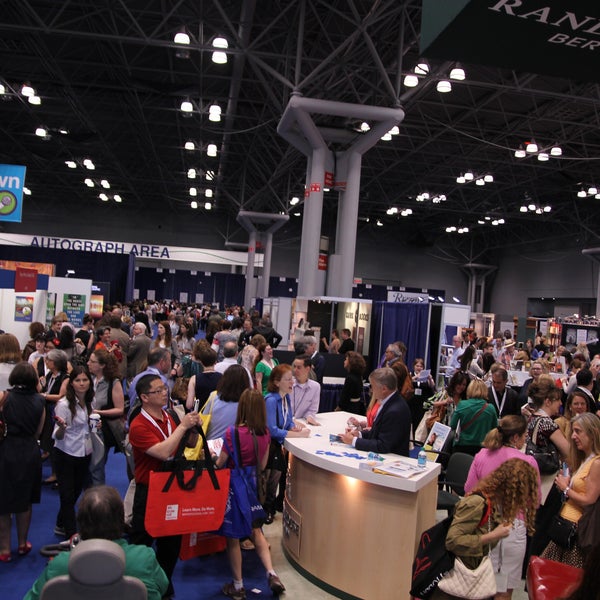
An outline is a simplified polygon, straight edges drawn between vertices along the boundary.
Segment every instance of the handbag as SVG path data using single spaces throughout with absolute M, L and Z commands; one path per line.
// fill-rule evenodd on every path
M 530 600 L 554 600 L 557 598 L 568 598 L 580 585 L 583 574 L 583 570 L 564 563 L 561 563 L 534 555 L 530 557 L 527 573 L 527 589 Z
M 493 566 L 489 555 L 484 557 L 480 564 L 477 568 L 472 570 L 465 566 L 460 558 L 456 556 L 453 569 L 438 583 L 439 589 L 454 596 L 471 600 L 483 600 L 492 597 L 496 594 L 496 583 Z
M 446 573 L 451 570 L 454 564 L 454 556 L 445 548 L 445 541 L 453 518 L 447 517 L 421 534 L 419 544 L 412 567 L 412 578 L 410 594 L 416 598 L 426 600 L 431 596 Z
M 531 437 L 527 440 L 525 453 L 533 456 L 537 463 L 541 474 L 546 475 L 556 473 L 560 467 L 559 457 L 557 448 L 550 442 L 544 447 L 537 446 L 537 436 L 541 417 L 537 418 Z
M 258 453 L 258 444 L 254 430 L 251 433 L 252 436 L 256 459 L 256 472 L 257 492 L 257 496 L 259 501 L 263 506 L 265 502 L 267 494 L 267 481 L 268 481 L 266 468 L 265 470 L 261 470 L 260 465 L 261 462 Z
M 284 472 L 286 469 L 286 464 L 281 444 L 272 438 L 271 439 L 269 449 L 269 454 L 266 468 L 269 470 L 274 470 Z M 279 416 L 279 411 L 276 409 L 276 419 L 277 427 L 281 428 Z
M 577 524 L 577 542 L 581 549 L 585 552 L 589 551 L 600 542 L 600 501 L 596 501 L 595 503 L 584 507 L 582 515 Z
M 548 535 L 552 541 L 562 548 L 567 549 L 571 549 L 577 541 L 577 523 L 567 520 L 559 515 L 555 515 L 548 529 Z
M 231 449 L 225 437 L 224 448 L 234 463 L 234 467 L 231 472 L 229 495 L 223 522 L 217 533 L 228 538 L 239 539 L 250 536 L 253 528 L 260 527 L 266 518 L 266 514 L 256 495 L 256 484 L 252 480 L 255 470 L 252 466 L 242 467 L 241 462 L 241 454 L 238 431 L 236 427 L 229 427 L 231 436 L 235 441 Z
M 442 591 L 455 596 L 472 600 L 486 599 L 495 595 L 497 590 L 494 569 L 488 552 L 476 569 L 468 569 L 457 555 L 455 559 L 453 568 L 439 581 L 438 586 Z M 487 522 L 488 526 L 488 532 L 491 531 L 491 522 L 490 518 L 492 509 L 488 496 L 483 496 L 485 502 L 482 517 L 477 526 L 478 529 Z
M 185 437 L 180 444 L 174 459 L 164 462 L 162 471 L 152 471 L 150 475 L 144 527 L 152 537 L 158 537 L 218 530 L 222 522 L 228 498 L 230 471 L 226 469 L 216 471 L 208 449 L 206 437 L 202 429 L 197 428 L 203 440 L 204 454 L 204 461 L 189 461 L 182 457 Z
M 213 391 L 204 406 L 200 409 L 200 414 L 211 401 L 210 412 L 207 414 L 201 414 L 202 422 L 202 429 L 205 434 L 207 434 L 209 424 L 212 416 L 212 412 L 217 392 Z M 187 460 L 199 460 L 202 458 L 203 442 L 201 437 L 199 437 L 195 447 L 186 447 L 184 450 L 184 454 Z
M 425 412 L 414 433 L 414 440 L 423 444 L 424 444 L 427 438 L 428 434 L 427 422 L 431 418 L 432 414 L 432 410 L 430 409 Z

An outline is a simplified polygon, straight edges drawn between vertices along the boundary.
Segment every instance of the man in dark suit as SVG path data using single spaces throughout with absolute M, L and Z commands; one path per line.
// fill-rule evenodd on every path
M 497 414 L 501 417 L 508 415 L 521 415 L 521 403 L 519 400 L 517 392 L 507 386 L 508 377 L 508 373 L 503 366 L 492 367 L 491 374 L 491 379 L 492 385 L 488 392 L 488 403 L 495 407 Z
M 373 397 L 380 402 L 380 407 L 372 427 L 361 431 L 356 430 L 340 434 L 343 441 L 359 450 L 381 453 L 393 453 L 405 456 L 409 456 L 409 445 L 411 422 L 410 410 L 406 402 L 399 394 L 397 388 L 397 376 L 390 367 L 383 367 L 372 372 L 369 378 Z
M 325 359 L 323 355 L 318 352 L 318 343 L 315 336 L 306 334 L 302 339 L 304 347 L 304 353 L 310 356 L 311 364 L 314 371 L 314 379 L 321 385 L 323 382 L 323 378 L 325 367 Z

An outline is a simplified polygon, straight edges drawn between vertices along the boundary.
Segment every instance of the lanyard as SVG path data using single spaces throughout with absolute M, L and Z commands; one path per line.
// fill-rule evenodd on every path
M 282 397 L 282 409 L 284 428 L 287 421 L 287 416 L 289 412 L 288 400 L 288 396 L 286 393 L 286 395 Z
M 171 421 L 163 410 L 163 416 L 166 416 L 167 427 L 168 433 L 168 437 L 163 430 L 152 416 L 143 409 L 142 409 L 140 413 L 158 429 L 165 440 L 172 435 L 172 430 Z
M 502 411 L 505 403 L 507 393 L 507 389 L 505 388 L 501 403 L 499 405 L 498 401 L 498 398 L 496 392 L 496 391 L 492 386 L 492 392 L 494 397 L 495 403 L 498 409 L 499 416 L 501 416 Z
M 293 387 L 293 404 L 292 408 L 293 410 L 293 414 L 296 414 L 299 404 L 303 401 L 307 391 L 307 385 L 295 384 Z M 299 401 L 296 400 L 296 393 L 297 389 L 301 390 L 302 394 Z

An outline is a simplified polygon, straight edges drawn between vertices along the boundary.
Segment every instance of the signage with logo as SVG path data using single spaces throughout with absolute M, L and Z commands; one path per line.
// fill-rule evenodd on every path
M 401 291 L 388 291 L 387 296 L 387 301 L 397 303 L 418 303 L 429 302 L 429 297 L 428 293 L 421 293 Z
M 25 183 L 26 166 L 0 164 L 0 221 L 21 222 L 22 218 L 23 190 Z
M 587 81 L 600 81 L 600 71 L 597 67 L 600 53 L 600 1 L 592 0 L 474 0 L 423 0 L 421 36 L 421 53 L 424 57 L 469 62 Z

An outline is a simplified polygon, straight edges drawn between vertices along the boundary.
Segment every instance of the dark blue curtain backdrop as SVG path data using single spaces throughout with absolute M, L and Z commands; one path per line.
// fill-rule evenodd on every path
M 7 260 L 55 264 L 55 276 L 64 277 L 69 269 L 76 271 L 72 277 L 83 279 L 88 279 L 110 283 L 110 303 L 124 300 L 123 295 L 127 287 L 128 268 L 130 257 L 125 254 L 110 254 L 41 248 L 28 246 L 10 246 L 0 245 L 0 259 Z
M 429 317 L 429 304 L 374 302 L 373 307 L 373 328 L 371 334 L 371 368 L 376 368 L 387 345 L 392 342 L 400 340 L 404 342 L 408 349 L 405 364 L 411 371 L 413 360 L 417 357 L 424 357 L 426 348 Z

